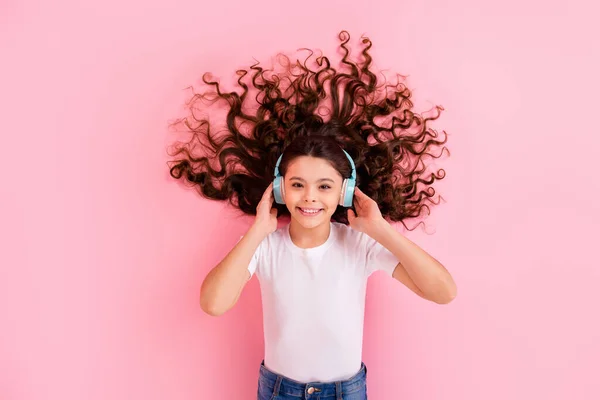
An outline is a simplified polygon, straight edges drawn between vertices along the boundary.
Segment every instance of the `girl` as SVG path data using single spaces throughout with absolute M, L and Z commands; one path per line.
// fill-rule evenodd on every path
M 381 270 L 424 299 L 441 304 L 449 303 L 456 295 L 456 286 L 450 274 L 437 260 L 395 230 L 389 223 L 419 217 L 435 194 L 432 184 L 445 176 L 444 170 L 426 174 L 425 157 L 438 157 L 431 152 L 445 143 L 427 123 L 436 118 L 425 118 L 412 111 L 411 92 L 401 84 L 378 86 L 376 76 L 371 70 L 370 41 L 363 38 L 362 63 L 349 60 L 348 33 L 341 32 L 342 70 L 336 71 L 325 56 L 294 63 L 284 56 L 280 56 L 280 71 L 265 71 L 257 64 L 251 66 L 251 88 L 245 81 L 248 70 L 237 71 L 242 94 L 221 92 L 220 84 L 205 77 L 203 81 L 214 88 L 213 92 L 194 95 L 191 109 L 205 100 L 227 102 L 226 128 L 221 135 L 214 134 L 207 119 L 188 118 L 183 120 L 193 139 L 176 145 L 170 172 L 173 177 L 194 184 L 206 198 L 229 201 L 245 213 L 255 216 L 253 224 L 223 260 L 209 272 L 202 284 L 200 302 L 202 309 L 212 316 L 221 315 L 234 306 L 250 278 L 255 274 L 260 283 L 264 323 L 265 353 L 259 371 L 257 399 L 308 399 L 355 400 L 367 398 L 366 367 L 362 360 L 363 320 L 367 279 L 376 271 Z M 209 153 L 197 156 L 197 144 Z M 278 218 L 286 219 L 286 223 L 278 229 Z M 251 110 L 250 98 L 255 101 L 255 110 Z

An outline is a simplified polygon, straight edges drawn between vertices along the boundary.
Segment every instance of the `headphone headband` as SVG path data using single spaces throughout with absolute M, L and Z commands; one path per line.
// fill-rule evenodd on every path
M 351 175 L 349 179 L 356 179 L 356 171 L 355 164 L 353 160 L 349 154 L 344 150 L 342 149 L 346 157 L 349 161 L 351 166 Z M 282 160 L 283 154 L 283 152 L 279 157 L 276 163 L 276 165 L 274 169 L 274 176 L 277 177 L 281 176 L 279 171 L 279 167 Z

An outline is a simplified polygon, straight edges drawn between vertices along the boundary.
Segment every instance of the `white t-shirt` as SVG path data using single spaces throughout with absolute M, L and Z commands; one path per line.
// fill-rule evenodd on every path
M 298 248 L 292 241 L 289 234 L 289 224 L 277 230 L 262 241 L 248 266 L 251 276 L 256 272 L 261 289 L 265 346 L 265 366 L 272 371 L 301 382 L 328 382 L 347 379 L 357 373 L 361 367 L 365 297 L 368 277 L 377 270 L 383 270 L 391 277 L 398 261 L 394 255 L 372 238 L 341 223 L 331 222 L 330 234 L 325 244 L 309 249 Z

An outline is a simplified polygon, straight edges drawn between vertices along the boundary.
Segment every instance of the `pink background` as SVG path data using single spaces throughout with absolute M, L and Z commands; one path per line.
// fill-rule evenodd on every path
M 253 279 L 235 308 L 219 319 L 202 314 L 197 297 L 202 279 L 251 223 L 219 204 L 202 200 L 167 177 L 165 145 L 171 141 L 166 124 L 182 112 L 187 88 L 207 70 L 228 79 L 234 69 L 298 47 L 319 47 L 330 53 L 336 49 L 338 30 L 349 29 L 354 49 L 363 32 L 373 40 L 376 66 L 408 75 L 419 111 L 441 103 L 446 109 L 436 126 L 449 132 L 452 157 L 442 162 L 449 175 L 439 188 L 447 202 L 435 209 L 427 224 L 432 236 L 419 231 L 406 234 L 441 260 L 458 282 L 459 297 L 447 307 L 425 302 L 384 275 L 373 276 L 368 292 L 364 358 L 369 368 L 369 395 L 374 399 L 499 399 L 598 399 L 599 327 L 597 231 L 599 224 L 598 123 L 590 119 L 598 113 L 598 8 L 580 1 L 521 1 L 484 2 L 469 0 L 416 2 L 392 1 L 372 3 L 306 0 L 296 4 L 279 1 L 163 1 L 8 1 L 0 3 L 1 242 L 0 263 L 0 398 L 10 400 L 255 399 L 258 366 L 263 352 L 259 286 Z

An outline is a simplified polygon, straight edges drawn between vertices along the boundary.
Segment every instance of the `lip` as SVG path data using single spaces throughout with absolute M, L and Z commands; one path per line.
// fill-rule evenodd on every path
M 312 217 L 320 215 L 323 211 L 323 209 L 319 208 L 320 209 L 310 208 L 305 208 L 308 210 L 320 210 L 317 212 L 312 212 L 308 213 L 304 212 L 302 208 L 298 207 L 297 208 L 301 215 L 308 217 Z

